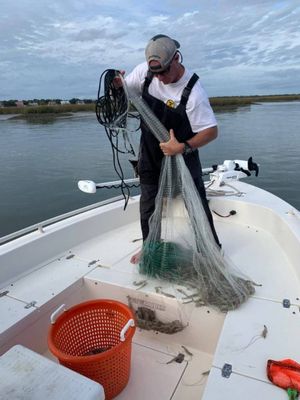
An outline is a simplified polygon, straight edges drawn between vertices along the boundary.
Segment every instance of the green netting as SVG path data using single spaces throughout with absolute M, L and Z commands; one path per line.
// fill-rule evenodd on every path
M 193 261 L 192 254 L 184 247 L 176 243 L 168 242 L 154 242 L 146 241 L 143 247 L 142 258 L 139 266 L 140 268 L 140 272 L 148 275 L 154 277 L 168 278 L 170 280 L 174 281 L 178 280 L 178 276 L 190 276 L 193 271 Z

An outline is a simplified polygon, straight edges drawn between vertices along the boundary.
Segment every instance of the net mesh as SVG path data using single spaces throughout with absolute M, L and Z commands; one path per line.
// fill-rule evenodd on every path
M 149 221 L 149 234 L 143 245 L 140 263 L 140 272 L 149 276 L 164 279 L 179 284 L 186 284 L 196 288 L 203 304 L 214 306 L 222 311 L 226 311 L 234 309 L 247 300 L 255 291 L 252 282 L 248 279 L 241 276 L 230 262 L 224 258 L 214 238 L 197 189 L 181 154 L 174 156 L 167 156 L 163 159 L 158 192 L 155 203 L 155 210 Z M 168 141 L 169 133 L 152 112 L 143 99 L 137 96 L 131 95 L 131 100 L 144 122 L 159 141 Z

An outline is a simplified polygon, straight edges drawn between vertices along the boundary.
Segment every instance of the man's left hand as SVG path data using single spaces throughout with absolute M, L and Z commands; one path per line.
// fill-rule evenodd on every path
M 172 156 L 178 154 L 182 154 L 184 150 L 184 143 L 180 143 L 176 138 L 173 129 L 170 129 L 170 137 L 169 141 L 160 143 L 160 147 L 165 156 Z

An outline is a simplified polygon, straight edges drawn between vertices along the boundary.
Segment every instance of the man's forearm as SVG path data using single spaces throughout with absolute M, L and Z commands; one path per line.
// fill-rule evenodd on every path
M 192 149 L 195 149 L 203 146 L 211 142 L 212 141 L 217 138 L 218 134 L 218 129 L 216 125 L 215 127 L 211 127 L 199 132 L 192 137 L 191 139 L 187 140 L 187 142 Z
M 218 134 L 217 126 L 208 128 L 195 134 L 191 139 L 187 140 L 187 142 L 192 149 L 197 149 L 195 148 L 201 147 L 207 144 L 216 138 Z M 185 143 L 179 142 L 175 136 L 172 128 L 170 131 L 170 141 L 160 143 L 160 147 L 163 153 L 170 156 L 184 153 L 185 149 Z

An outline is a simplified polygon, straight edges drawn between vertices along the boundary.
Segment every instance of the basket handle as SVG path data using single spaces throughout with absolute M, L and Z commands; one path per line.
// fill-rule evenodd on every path
M 124 342 L 125 340 L 125 335 L 127 331 L 130 327 L 134 327 L 135 325 L 134 321 L 133 319 L 129 319 L 128 321 L 121 331 L 120 336 L 120 341 Z
M 51 315 L 50 318 L 51 324 L 54 324 L 56 321 L 57 316 L 63 311 L 63 312 L 66 311 L 66 307 L 65 304 L 63 304 L 55 310 Z

